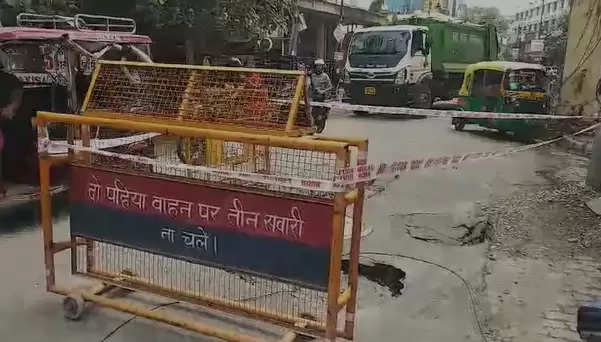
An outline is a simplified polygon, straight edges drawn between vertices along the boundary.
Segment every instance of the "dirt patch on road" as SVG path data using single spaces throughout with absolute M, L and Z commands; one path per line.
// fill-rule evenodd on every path
M 477 244 L 482 243 L 487 240 L 490 230 L 492 226 L 486 217 L 482 217 L 470 218 L 458 223 L 454 215 L 449 213 L 413 213 L 415 214 L 398 215 L 395 219 L 395 226 L 405 230 L 408 235 L 415 239 L 432 243 L 460 246 Z
M 515 256 L 547 257 L 552 258 L 573 256 L 582 254 L 597 257 L 601 251 L 601 218 L 594 213 L 586 206 L 586 202 L 601 195 L 585 187 L 582 182 L 572 182 L 564 183 L 556 182 L 537 191 L 522 191 L 508 198 L 495 201 L 483 210 L 490 216 L 490 221 L 495 222 L 492 234 L 493 245 L 499 249 L 506 251 Z

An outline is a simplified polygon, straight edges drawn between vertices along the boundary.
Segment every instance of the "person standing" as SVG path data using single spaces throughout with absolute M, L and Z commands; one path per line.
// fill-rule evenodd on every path
M 2 172 L 2 153 L 4 146 L 4 138 L 2 130 L 2 122 L 5 120 L 10 120 L 16 116 L 22 101 L 23 93 L 23 88 L 22 84 L 17 77 L 4 71 L 4 69 L 0 67 L 0 198 L 4 198 L 7 195 Z

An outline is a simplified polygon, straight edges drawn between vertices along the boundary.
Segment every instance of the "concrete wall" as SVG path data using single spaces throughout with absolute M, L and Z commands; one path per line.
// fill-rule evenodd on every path
M 569 36 L 564 73 L 564 86 L 562 91 L 561 108 L 564 112 L 588 114 L 599 112 L 600 107 L 595 96 L 597 85 L 601 77 L 601 34 L 599 19 L 601 15 L 601 0 L 574 0 L 569 29 Z
M 305 16 L 305 20 L 308 28 L 304 31 L 300 33 L 298 51 L 298 56 L 303 57 L 308 57 L 328 59 L 332 59 L 337 47 L 337 43 L 333 35 L 334 30 L 338 24 L 338 17 L 330 16 L 317 13 L 307 13 Z

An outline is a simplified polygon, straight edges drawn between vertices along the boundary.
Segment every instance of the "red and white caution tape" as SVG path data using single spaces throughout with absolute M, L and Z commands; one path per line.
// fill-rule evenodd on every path
M 102 150 L 103 149 L 113 148 L 121 146 L 129 145 L 134 143 L 144 141 L 155 137 L 161 135 L 157 133 L 145 133 L 147 134 L 142 134 L 125 137 L 118 138 L 104 139 L 91 139 L 90 142 L 91 147 Z M 47 153 L 52 154 L 66 154 L 69 148 L 66 146 L 69 146 L 66 141 L 55 141 L 55 144 L 54 144 L 48 148 Z M 83 141 L 77 140 L 74 144 L 81 146 Z
M 425 158 L 395 161 L 391 163 L 384 163 L 358 166 L 353 168 L 347 168 L 338 171 L 335 180 L 338 187 L 341 187 L 358 183 L 371 181 L 383 177 L 398 176 L 404 173 L 427 169 L 454 167 L 472 161 L 502 157 L 552 144 L 564 139 L 564 137 L 558 138 L 538 143 L 501 151 L 469 153 L 449 155 L 430 158 Z M 600 122 L 573 134 L 573 136 L 579 135 L 593 130 L 601 126 Z
M 137 155 L 132 155 L 105 151 L 95 147 L 87 147 L 59 142 L 51 141 L 46 138 L 39 138 L 40 153 L 58 149 L 71 149 L 152 166 L 167 170 L 181 170 L 198 172 L 203 175 L 213 176 L 222 180 L 233 179 L 262 184 L 280 186 L 305 190 L 329 192 L 339 192 L 346 191 L 357 183 L 372 181 L 382 177 L 398 176 L 404 173 L 428 169 L 455 167 L 473 161 L 502 157 L 516 153 L 534 149 L 557 142 L 564 138 L 559 138 L 539 143 L 501 151 L 469 153 L 449 155 L 430 158 L 423 158 L 408 160 L 403 160 L 385 163 L 358 166 L 339 170 L 333 180 L 323 180 L 274 175 L 218 169 L 204 166 L 198 166 L 179 163 L 168 162 Z M 574 136 L 593 130 L 601 126 L 601 122 L 578 132 Z
M 119 159 L 155 167 L 161 170 L 169 171 L 173 170 L 192 171 L 204 176 L 212 176 L 224 180 L 234 179 L 261 184 L 282 186 L 299 189 L 329 192 L 338 192 L 346 190 L 346 185 L 336 185 L 334 181 L 328 180 L 309 179 L 248 172 L 236 171 L 220 169 L 203 166 L 198 166 L 159 160 L 154 159 L 142 156 L 111 152 L 92 147 L 87 147 L 44 139 L 44 141 L 40 141 L 38 147 L 45 147 L 41 152 L 64 149 L 70 149 L 76 151 L 86 152 L 107 157 Z
M 584 116 L 551 115 L 541 114 L 500 113 L 450 110 L 419 109 L 415 108 L 397 107 L 372 106 L 366 105 L 356 105 L 338 102 L 311 102 L 311 106 L 325 107 L 342 110 L 384 114 L 389 114 L 432 117 L 449 118 L 472 118 L 495 119 L 545 120 L 556 120 L 579 119 L 585 118 Z M 588 118 L 599 118 L 599 114 L 592 116 L 585 116 Z

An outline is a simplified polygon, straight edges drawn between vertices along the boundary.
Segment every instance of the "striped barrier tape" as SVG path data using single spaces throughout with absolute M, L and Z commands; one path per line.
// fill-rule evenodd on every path
M 400 107 L 387 107 L 381 106 L 359 105 L 337 102 L 311 102 L 311 106 L 326 107 L 332 109 L 363 112 L 371 113 L 405 115 L 446 118 L 472 118 L 495 119 L 556 120 L 580 119 L 587 118 L 594 119 L 601 117 L 598 113 L 591 116 L 579 116 L 557 115 L 509 113 L 478 112 L 470 111 L 423 109 Z
M 565 137 L 561 137 L 552 140 L 501 151 L 468 153 L 448 155 L 431 158 L 423 158 L 408 160 L 403 160 L 386 163 L 363 165 L 364 160 L 360 160 L 359 166 L 339 170 L 333 180 L 312 179 L 219 169 L 208 167 L 161 161 L 146 157 L 105 151 L 97 148 L 51 141 L 46 138 L 40 138 L 39 144 L 40 152 L 46 152 L 58 149 L 69 149 L 101 155 L 156 167 L 198 172 L 202 174 L 218 177 L 222 179 L 234 179 L 268 185 L 273 185 L 312 191 L 335 192 L 341 192 L 346 191 L 357 183 L 370 182 L 383 177 L 398 176 L 404 173 L 428 169 L 455 167 L 472 161 L 503 157 L 512 154 L 534 149 L 560 141 Z M 601 122 L 571 135 L 576 136 L 600 127 Z
M 186 164 L 161 161 L 142 156 L 111 152 L 92 147 L 85 147 L 78 145 L 48 140 L 46 137 L 39 140 L 38 148 L 38 152 L 47 153 L 54 150 L 69 149 L 82 152 L 87 152 L 102 156 L 124 160 L 168 170 L 177 170 L 197 172 L 204 175 L 217 177 L 223 180 L 230 179 L 234 179 L 268 185 L 274 185 L 306 190 L 311 190 L 329 192 L 340 192 L 346 189 L 347 185 L 336 185 L 333 181 L 273 175 L 257 173 L 227 170 Z
M 534 149 L 555 143 L 567 137 L 560 137 L 551 140 L 501 151 L 467 153 L 441 156 L 437 157 L 395 161 L 391 163 L 385 163 L 365 165 L 339 170 L 335 179 L 335 184 L 340 187 L 358 183 L 372 181 L 382 177 L 399 176 L 404 173 L 428 169 L 454 167 L 460 164 L 472 161 L 502 157 L 521 152 Z M 574 133 L 572 136 L 576 136 L 593 130 L 601 126 L 601 122 Z

